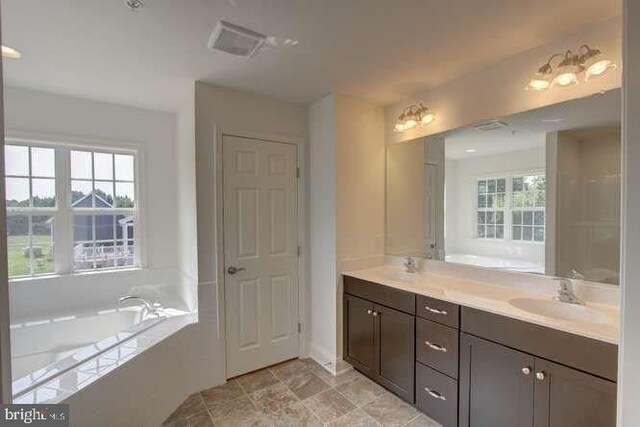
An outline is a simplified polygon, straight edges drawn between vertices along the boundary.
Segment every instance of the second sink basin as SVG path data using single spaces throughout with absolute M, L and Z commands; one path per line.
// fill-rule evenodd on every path
M 586 306 L 566 303 L 550 300 L 530 298 L 514 298 L 508 302 L 516 308 L 535 314 L 556 319 L 579 322 L 602 324 L 607 323 L 611 321 L 610 317 L 606 314 L 602 312 Z
M 415 273 L 410 273 L 402 271 L 385 271 L 382 275 L 391 280 L 396 280 L 400 281 L 411 282 L 415 281 L 419 278 L 419 274 Z

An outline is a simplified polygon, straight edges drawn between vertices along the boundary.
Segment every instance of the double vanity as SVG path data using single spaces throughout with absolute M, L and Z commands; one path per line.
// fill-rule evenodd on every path
M 409 273 L 396 265 L 344 272 L 343 339 L 343 358 L 360 371 L 444 426 L 468 426 L 507 427 L 524 426 L 603 427 L 616 425 L 617 335 L 617 308 L 589 303 L 585 305 L 554 301 L 550 296 L 522 286 L 507 287 L 442 275 Z

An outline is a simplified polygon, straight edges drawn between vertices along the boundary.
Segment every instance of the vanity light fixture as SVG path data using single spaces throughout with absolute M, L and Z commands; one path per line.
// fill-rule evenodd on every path
M 421 103 L 413 104 L 408 107 L 406 107 L 398 118 L 394 126 L 394 132 L 402 132 L 413 128 L 418 125 L 425 126 L 433 122 L 435 118 L 435 114 L 429 111 L 429 109 Z
M 604 56 L 601 50 L 592 48 L 585 44 L 579 47 L 577 54 L 568 49 L 564 54 L 558 53 L 552 55 L 544 65 L 540 67 L 528 84 L 526 89 L 537 91 L 545 91 L 556 85 L 565 87 L 579 83 L 579 76 L 584 73 L 584 80 L 587 81 L 593 77 L 601 75 L 611 68 L 617 67 L 612 61 Z M 553 61 L 562 58 L 554 70 Z
M 21 52 L 15 49 L 8 46 L 2 45 L 1 49 L 2 57 L 4 58 L 17 59 L 21 58 Z

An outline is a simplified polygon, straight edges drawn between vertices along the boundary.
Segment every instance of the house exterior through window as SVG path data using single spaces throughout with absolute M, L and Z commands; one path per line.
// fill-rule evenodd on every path
M 8 140 L 5 149 L 8 259 L 10 278 L 50 274 L 62 274 L 83 271 L 135 267 L 139 265 L 139 243 L 136 235 L 139 219 L 139 203 L 137 199 L 137 154 L 133 150 L 81 148 L 62 144 L 35 144 Z
M 545 175 L 540 173 L 532 173 L 519 175 L 484 178 L 476 179 L 476 238 L 481 239 L 506 240 L 525 242 L 544 243 L 545 237 L 546 179 Z

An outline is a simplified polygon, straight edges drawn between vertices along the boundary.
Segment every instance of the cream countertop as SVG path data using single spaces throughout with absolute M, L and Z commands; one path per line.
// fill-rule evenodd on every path
M 421 272 L 416 280 L 411 281 L 392 278 L 393 274 L 404 271 L 403 267 L 386 265 L 386 266 L 347 271 L 343 272 L 344 275 L 368 281 L 465 306 L 574 334 L 618 345 L 619 337 L 619 309 L 614 306 L 587 302 L 586 306 L 600 312 L 609 318 L 609 322 L 597 323 L 565 320 L 543 316 L 519 309 L 510 304 L 510 300 L 517 298 L 551 299 L 553 295 L 520 288 L 497 285 L 442 275 L 431 274 L 427 272 Z

